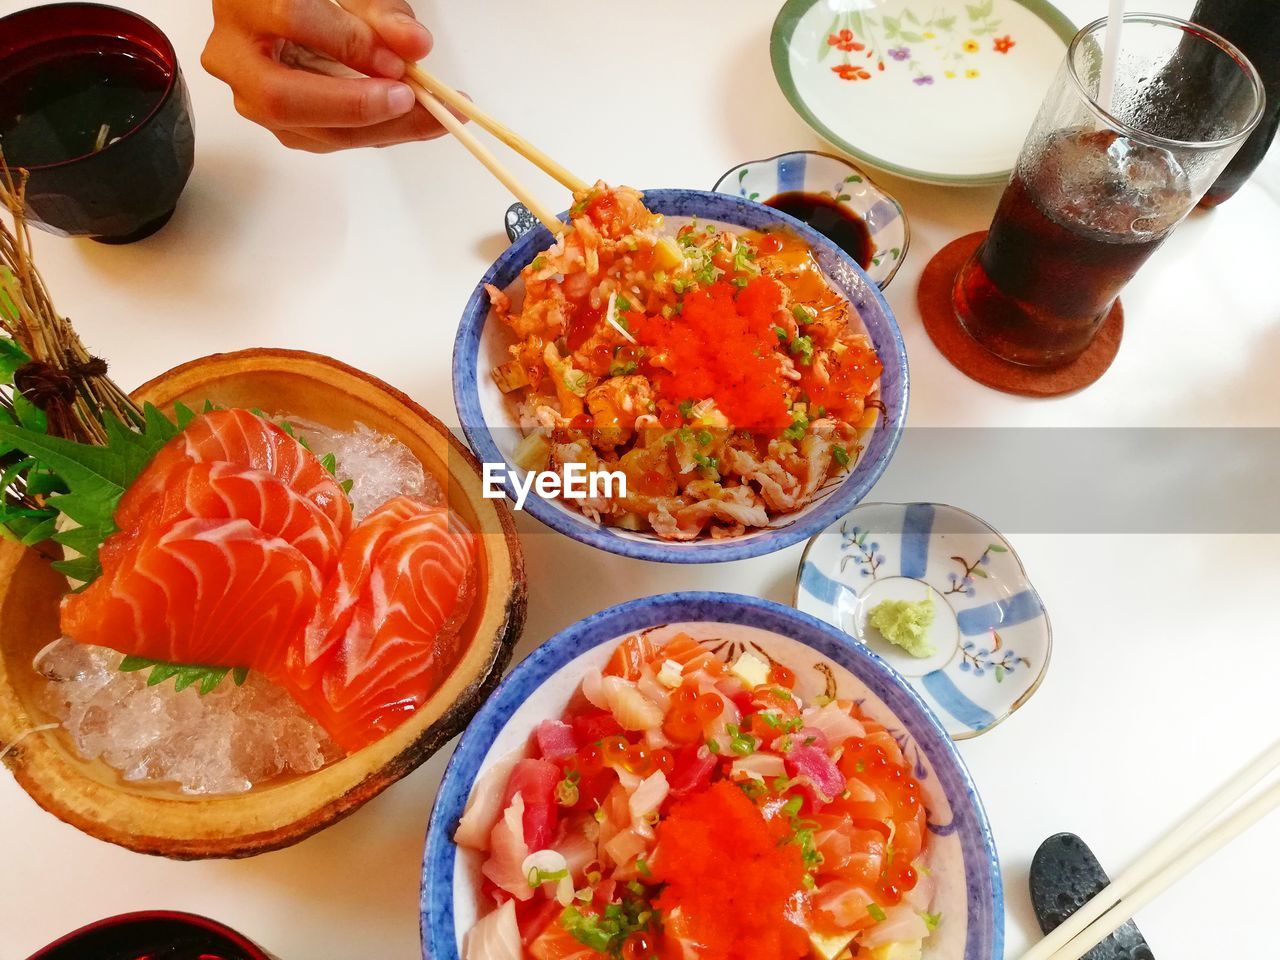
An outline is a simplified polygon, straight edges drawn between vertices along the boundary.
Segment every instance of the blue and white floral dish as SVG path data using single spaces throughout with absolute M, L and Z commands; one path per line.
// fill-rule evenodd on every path
M 872 503 L 858 506 L 810 541 L 801 562 L 794 599 L 796 608 L 836 626 L 858 640 L 898 670 L 940 718 L 954 740 L 968 739 L 994 727 L 1025 703 L 1039 687 L 1050 660 L 1052 642 L 1049 618 L 1017 555 L 1004 537 L 975 515 L 948 505 Z M 868 611 L 883 600 L 920 600 L 928 595 L 933 597 L 935 616 L 927 637 L 936 651 L 927 658 L 916 658 L 883 638 L 867 621 Z
M 525 747 L 538 722 L 560 715 L 589 667 L 602 668 L 619 641 L 636 632 L 651 631 L 655 641 L 682 631 L 710 641 L 716 655 L 735 658 L 745 645 L 793 670 L 797 678 L 796 693 L 805 698 L 826 692 L 862 702 L 863 709 L 894 732 L 923 787 L 930 834 L 925 860 L 937 884 L 932 910 L 942 915 L 937 929 L 925 943 L 924 960 L 1001 960 L 1004 916 L 1000 871 L 992 834 L 976 789 L 945 730 L 908 684 L 873 653 L 818 619 L 769 601 L 723 593 L 676 593 L 624 603 L 582 620 L 541 645 L 511 672 L 469 724 L 446 770 L 430 820 L 422 870 L 421 923 L 423 955 L 430 960 L 460 960 L 466 934 L 478 918 L 480 907 L 480 856 L 460 849 L 451 840 L 477 779 L 490 765 Z
M 873 182 L 864 171 L 842 158 L 815 151 L 803 150 L 741 164 L 726 172 L 717 182 L 712 190 L 763 203 L 782 193 L 801 192 L 826 197 L 845 209 L 866 225 L 871 241 L 870 259 L 865 268 L 868 277 L 882 289 L 886 288 L 905 258 L 909 243 L 909 228 L 905 213 L 899 202 Z
M 767 554 L 807 539 L 828 526 L 864 498 L 885 469 L 897 447 L 906 416 L 908 396 L 908 366 L 902 336 L 892 311 L 878 288 L 848 255 L 824 236 L 791 216 L 741 197 L 699 190 L 658 189 L 643 191 L 648 208 L 663 215 L 672 229 L 691 220 L 756 230 L 784 224 L 807 242 L 829 283 L 852 304 L 884 367 L 875 395 L 884 407 L 874 427 L 862 434 L 863 452 L 850 471 L 825 485 L 805 507 L 777 518 L 769 526 L 732 539 L 701 539 L 685 542 L 665 541 L 654 534 L 604 526 L 560 499 L 542 498 L 530 491 L 523 509 L 556 530 L 590 546 L 629 557 L 663 562 L 698 563 L 730 561 Z M 474 453 L 484 463 L 505 465 L 504 489 L 514 501 L 513 473 L 523 481 L 526 472 L 514 466 L 513 451 L 522 436 L 516 411 L 494 382 L 490 371 L 509 359 L 510 332 L 493 317 L 486 285 L 492 284 L 519 302 L 523 293 L 519 273 L 554 240 L 549 230 L 540 224 L 520 235 L 483 276 L 465 306 L 455 342 L 452 369 L 454 397 L 465 436 Z M 508 227 L 520 218 L 509 210 Z

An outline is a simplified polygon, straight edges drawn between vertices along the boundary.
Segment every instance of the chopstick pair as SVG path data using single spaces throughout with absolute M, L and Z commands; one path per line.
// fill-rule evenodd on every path
M 455 137 L 546 226 L 556 235 L 566 228 L 555 215 L 540 204 L 532 194 L 467 128 L 449 108 L 469 118 L 569 189 L 577 193 L 590 185 L 478 107 L 470 100 L 432 75 L 418 64 L 408 63 L 406 67 L 406 79 L 421 104 Z
M 1218 791 L 1084 906 L 1022 955 L 1021 960 L 1077 960 L 1130 919 L 1135 913 L 1212 854 L 1280 805 L 1280 781 L 1270 785 L 1218 823 L 1213 822 L 1235 805 L 1268 776 L 1280 769 L 1280 742 L 1276 743 Z

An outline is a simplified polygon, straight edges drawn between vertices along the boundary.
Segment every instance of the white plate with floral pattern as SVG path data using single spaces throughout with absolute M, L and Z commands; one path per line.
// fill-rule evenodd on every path
M 979 185 L 1006 181 L 1041 101 L 1054 79 L 1076 27 L 1046 0 L 975 0 L 963 3 L 938 0 L 787 0 L 775 22 L 771 38 L 771 58 L 776 79 L 791 105 L 816 132 L 867 164 L 907 178 L 936 183 Z
M 952 739 L 967 739 L 989 730 L 1024 704 L 1041 684 L 1051 654 L 1051 627 L 1043 605 L 1010 543 L 981 519 L 961 509 L 941 504 L 862 503 L 809 541 L 798 573 L 794 606 L 839 628 L 872 649 L 898 671 L 939 716 Z M 935 615 L 926 637 L 935 652 L 919 659 L 885 640 L 867 621 L 869 611 L 883 600 L 919 600 L 932 596 Z

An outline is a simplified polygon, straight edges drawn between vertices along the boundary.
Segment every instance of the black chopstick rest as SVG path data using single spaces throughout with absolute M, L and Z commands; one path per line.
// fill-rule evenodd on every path
M 1064 832 L 1050 837 L 1042 843 L 1032 860 L 1029 881 L 1031 898 L 1042 932 L 1047 935 L 1110 883 L 1110 878 L 1086 843 L 1077 835 Z M 1154 954 L 1134 922 L 1130 920 L 1083 956 L 1081 960 L 1154 960 Z
M 515 202 L 507 210 L 504 217 L 504 225 L 508 236 L 511 243 L 515 243 L 521 236 L 538 226 L 538 220 L 522 202 Z

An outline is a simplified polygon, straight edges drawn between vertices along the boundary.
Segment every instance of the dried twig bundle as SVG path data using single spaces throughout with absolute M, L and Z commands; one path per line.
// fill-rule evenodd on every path
M 0 153 L 0 202 L 13 220 L 12 230 L 0 217 L 0 329 L 29 359 L 14 371 L 11 388 L 46 414 L 48 434 L 87 443 L 105 443 L 103 416 L 113 416 L 133 427 L 143 424 L 142 413 L 124 391 L 107 376 L 107 363 L 89 353 L 67 319 L 57 312 L 32 258 L 30 232 L 24 212 L 25 170 L 11 171 Z M 12 396 L 0 391 L 0 406 L 12 415 Z

